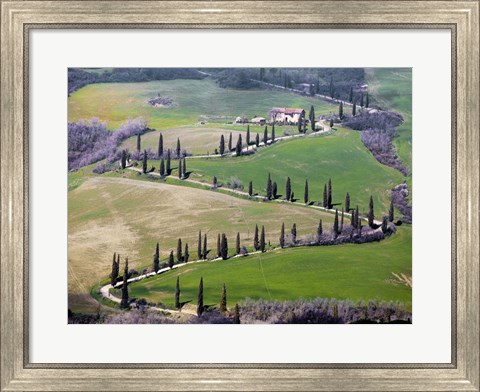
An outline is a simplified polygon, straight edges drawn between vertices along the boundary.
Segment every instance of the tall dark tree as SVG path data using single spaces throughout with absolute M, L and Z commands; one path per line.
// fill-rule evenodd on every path
M 323 233 L 323 228 L 322 219 L 320 219 L 319 224 L 317 228 L 317 242 L 320 242 L 321 237 Z
M 241 156 L 242 154 L 242 148 L 243 146 L 242 141 L 242 137 L 240 133 L 239 135 L 236 146 L 236 156 Z
M 188 243 L 185 244 L 184 261 L 186 263 L 188 263 L 189 259 L 190 256 L 189 251 Z
M 265 126 L 264 131 L 263 142 L 265 146 L 267 146 L 268 138 L 268 130 L 267 126 Z
M 291 181 L 290 177 L 287 177 L 286 184 L 285 200 L 286 199 L 288 202 L 291 198 Z
M 175 307 L 176 309 L 180 309 L 180 286 L 179 277 L 177 276 L 175 292 Z
M 360 102 L 360 106 L 363 107 L 364 107 L 364 95 L 365 94 L 361 93 Z
M 178 161 L 178 178 L 181 179 L 182 179 L 183 175 L 182 168 L 182 161 L 180 158 Z
M 333 128 L 334 125 L 333 116 L 330 118 L 330 120 L 329 124 L 330 128 Z
M 355 228 L 355 209 L 353 209 L 351 213 L 351 217 L 350 220 L 351 218 L 350 222 L 351 226 Z
M 179 237 L 177 244 L 177 249 L 176 254 L 177 262 L 179 262 L 179 263 L 183 261 L 182 246 L 182 241 Z
M 163 135 L 161 132 L 159 135 L 159 139 L 157 155 L 158 159 L 162 158 L 164 150 L 163 143 Z
M 360 221 L 359 212 L 359 208 L 357 204 L 355 212 L 355 226 L 353 227 L 358 228 L 359 228 L 361 220 Z
M 203 254 L 203 259 L 206 260 L 208 255 L 207 238 L 207 234 L 204 234 L 203 247 L 203 251 L 202 256 Z
M 160 162 L 160 167 L 159 172 L 161 177 L 164 177 L 165 175 L 165 163 L 163 157 Z
M 292 242 L 295 243 L 296 243 L 297 232 L 296 223 L 294 223 L 291 230 Z
M 390 203 L 388 219 L 391 222 L 395 221 L 394 220 L 394 209 L 393 198 Z
M 254 239 L 254 247 L 255 251 L 258 251 L 260 247 L 259 246 L 259 238 L 258 225 L 255 226 Z
M 324 183 L 323 200 L 323 206 L 324 208 L 328 208 L 328 196 L 327 185 L 325 184 Z
M 233 323 L 236 324 L 240 324 L 240 313 L 238 303 L 235 306 L 234 314 L 234 318 Z
M 176 153 L 177 158 L 180 159 L 181 157 L 181 146 L 179 138 L 177 138 Z
M 224 135 L 222 134 L 220 138 L 219 151 L 220 155 L 224 155 L 225 151 L 225 144 Z
M 333 232 L 336 237 L 339 233 L 340 233 L 339 228 L 338 210 L 335 210 L 335 216 L 333 228 Z
M 185 178 L 186 177 L 187 169 L 186 162 L 186 158 L 184 157 L 183 159 L 182 170 L 183 168 L 182 173 L 182 178 Z
M 147 173 L 147 153 L 145 149 L 144 151 L 142 163 L 142 169 L 143 173 Z
M 115 286 L 116 283 L 118 278 L 119 272 L 119 264 L 117 264 L 116 257 L 116 253 L 114 253 L 113 258 L 112 266 L 112 270 L 110 275 L 111 281 L 111 285 L 114 286 Z
M 218 234 L 217 241 L 217 257 L 221 257 L 222 253 L 221 244 L 221 236 L 222 235 Z
M 173 250 L 171 250 L 169 257 L 168 265 L 170 269 L 172 269 L 174 265 L 174 259 Z
M 202 259 L 202 238 L 201 231 L 199 231 L 198 238 L 197 250 L 197 254 L 198 260 Z
M 353 99 L 353 87 L 350 87 L 349 98 L 349 102 L 352 103 Z
M 348 213 L 350 210 L 350 196 L 348 191 L 346 194 L 345 201 L 345 203 L 344 208 L 345 206 L 345 211 Z
M 369 106 L 369 95 L 367 91 L 366 95 L 366 99 L 365 106 L 367 109 Z
M 216 176 L 213 176 L 213 180 L 212 185 L 213 188 L 217 188 L 218 184 L 218 180 Z
M 309 116 L 310 123 L 312 131 L 314 132 L 315 130 L 315 125 L 316 121 L 315 120 L 316 116 L 315 115 L 315 111 L 313 105 L 312 105 L 310 109 Z
M 255 142 L 256 147 L 258 148 L 260 143 L 260 138 L 259 133 L 256 133 Z
M 226 260 L 228 257 L 228 241 L 226 236 L 225 233 L 222 233 L 221 244 L 221 255 L 220 255 L 223 260 Z
M 271 141 L 272 145 L 275 141 L 275 125 L 273 122 L 272 126 Z
M 247 125 L 246 139 L 246 143 L 248 147 L 249 146 L 251 142 L 250 129 L 249 125 Z
M 333 206 L 332 201 L 332 186 L 331 179 L 329 179 L 328 182 L 328 189 L 327 193 L 328 199 L 328 208 L 331 209 L 332 209 Z
M 370 196 L 369 207 L 368 219 L 368 223 L 370 227 L 374 227 L 374 205 L 373 198 L 374 197 Z
M 290 201 L 293 202 L 295 201 L 294 197 L 294 193 L 292 190 L 291 195 Z
M 262 227 L 260 239 L 260 248 L 261 252 L 265 252 L 265 248 L 266 244 L 265 239 L 265 230 L 263 224 Z
M 279 237 L 280 247 L 283 248 L 284 248 L 285 244 L 285 227 L 283 222 L 282 224 L 280 238 Z
M 141 151 L 141 136 L 139 132 L 137 135 L 137 143 L 136 147 L 138 153 L 139 152 Z
M 223 285 L 221 298 L 219 311 L 225 313 L 227 310 L 227 298 L 226 287 L 225 282 Z
M 266 192 L 266 198 L 269 200 L 273 199 L 272 198 L 272 184 L 271 177 L 270 173 L 269 173 L 267 181 Z
M 233 148 L 232 134 L 230 131 L 228 146 L 229 152 L 231 152 Z
M 199 317 L 203 314 L 204 310 L 203 297 L 203 277 L 201 277 L 198 290 L 197 303 L 197 316 Z
M 344 115 L 343 110 L 343 102 L 340 102 L 339 109 L 339 118 L 342 119 L 343 119 Z
M 309 200 L 309 193 L 308 186 L 308 182 L 307 178 L 305 182 L 304 193 L 304 203 L 307 204 L 308 204 Z
M 356 101 L 353 102 L 352 112 L 352 116 L 356 116 Z
M 273 182 L 272 187 L 272 197 L 273 199 L 277 199 L 277 194 L 278 190 L 277 183 L 275 182 Z
M 124 169 L 126 168 L 127 158 L 127 154 L 125 150 L 122 150 L 121 161 L 121 168 Z
M 240 238 L 240 234 L 241 233 L 237 232 L 236 241 L 236 254 L 240 254 L 241 249 Z
M 344 210 L 342 207 L 341 216 L 340 225 L 339 232 L 341 233 L 343 231 L 344 221 Z
M 384 234 L 386 234 L 388 229 L 388 218 L 387 216 L 383 216 L 382 222 L 381 229 Z
M 153 260 L 153 269 L 155 272 L 156 274 L 160 268 L 160 256 L 159 243 L 157 242 Z
M 252 181 L 249 181 L 248 189 L 248 193 L 249 197 L 252 197 L 253 193 L 253 185 Z
M 129 305 L 128 283 L 128 256 L 125 261 L 125 264 L 123 277 L 122 292 L 122 296 L 120 306 L 123 309 L 127 308 Z
M 168 149 L 167 152 L 166 169 L 166 175 L 170 175 L 171 171 L 171 156 L 170 149 Z
M 297 124 L 298 128 L 298 132 L 301 133 L 302 133 L 303 124 L 304 120 L 304 117 L 303 112 L 300 116 Z

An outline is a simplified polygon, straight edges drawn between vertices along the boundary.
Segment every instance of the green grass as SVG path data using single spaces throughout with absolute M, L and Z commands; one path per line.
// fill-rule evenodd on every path
M 130 295 L 139 298 L 145 298 L 151 302 L 161 302 L 171 306 L 174 301 L 176 278 L 180 276 L 181 302 L 191 301 L 195 305 L 200 277 L 204 278 L 204 303 L 208 305 L 217 305 L 220 300 L 222 285 L 226 283 L 228 303 L 230 307 L 246 298 L 274 300 L 291 300 L 299 298 L 311 299 L 317 297 L 358 300 L 378 299 L 388 301 L 400 301 L 411 307 L 411 288 L 396 282 L 392 272 L 411 276 L 411 227 L 398 227 L 397 233 L 384 241 L 360 245 L 351 244 L 327 247 L 311 247 L 280 250 L 263 254 L 217 262 L 195 263 L 129 285 Z

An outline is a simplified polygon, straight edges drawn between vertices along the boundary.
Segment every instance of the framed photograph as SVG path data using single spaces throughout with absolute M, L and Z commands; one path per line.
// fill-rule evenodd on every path
M 1 340 L 1 391 L 228 390 L 480 390 L 479 307 L 479 5 L 477 1 L 250 2 L 96 1 L 1 1 Z

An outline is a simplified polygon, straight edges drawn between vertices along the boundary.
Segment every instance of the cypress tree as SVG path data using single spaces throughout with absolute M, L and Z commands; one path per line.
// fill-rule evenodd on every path
M 179 138 L 177 138 L 176 153 L 177 158 L 180 159 L 181 157 L 181 147 Z
M 197 252 L 197 256 L 198 260 L 202 259 L 202 240 L 201 231 L 199 231 L 198 238 Z
M 178 164 L 178 178 L 181 179 L 182 179 L 183 174 L 182 173 L 182 161 L 183 160 L 179 159 Z
M 383 216 L 382 222 L 381 229 L 384 234 L 386 234 L 388 229 L 388 218 L 387 216 Z
M 279 237 L 280 247 L 283 248 L 284 248 L 285 244 L 285 230 L 284 223 L 282 223 L 280 238 Z
M 129 305 L 128 284 L 128 256 L 125 261 L 124 273 L 123 277 L 122 292 L 122 297 L 121 301 L 120 306 L 123 309 L 127 308 Z
M 329 124 L 330 128 L 333 128 L 334 124 L 333 117 L 331 117 L 330 120 Z
M 177 262 L 179 263 L 183 261 L 182 248 L 182 241 L 179 237 L 177 244 L 177 250 L 176 254 Z
M 323 201 L 323 207 L 326 208 L 328 207 L 328 197 L 327 186 L 328 185 L 324 184 Z
M 225 233 L 222 233 L 221 246 L 221 256 L 223 260 L 226 260 L 228 257 L 228 241 L 226 236 Z
M 233 323 L 236 324 L 240 324 L 240 316 L 239 307 L 237 303 L 235 306 L 234 316 L 234 320 Z
M 374 204 L 372 196 L 370 196 L 369 206 L 368 221 L 369 226 L 373 228 L 374 226 Z
M 350 223 L 352 227 L 355 227 L 355 210 L 352 210 Z
M 170 253 L 169 258 L 168 265 L 170 269 L 172 269 L 174 265 L 174 262 L 173 249 Z
M 126 168 L 127 155 L 125 150 L 122 150 L 121 161 L 121 168 L 124 169 Z
M 352 112 L 352 116 L 356 116 L 356 102 L 357 101 L 353 102 Z
M 254 247 L 255 251 L 258 251 L 259 249 L 259 240 L 258 225 L 255 226 L 254 241 Z
M 213 176 L 213 182 L 212 184 L 213 188 L 217 188 L 218 184 L 218 181 L 216 176 Z
M 272 184 L 271 177 L 270 173 L 269 173 L 267 181 L 266 198 L 269 200 L 271 200 L 272 196 Z
M 307 178 L 305 182 L 304 195 L 304 203 L 307 204 L 308 204 L 309 199 L 308 188 L 308 181 Z
M 366 96 L 366 100 L 365 107 L 368 108 L 369 106 L 369 95 L 367 91 Z
M 340 102 L 339 109 L 339 118 L 342 119 L 343 119 L 344 114 L 343 113 L 343 102 Z
M 170 149 L 168 149 L 167 152 L 166 170 L 166 175 L 170 175 L 171 171 L 171 158 Z
M 394 209 L 393 198 L 390 203 L 388 219 L 391 222 L 395 221 L 394 220 Z
M 315 111 L 313 106 L 312 104 L 310 111 L 309 118 L 312 131 L 315 132 Z
M 250 198 L 253 194 L 253 185 L 252 181 L 250 181 L 248 187 L 248 194 Z
M 272 127 L 272 132 L 271 139 L 271 143 L 274 143 L 275 139 L 275 125 L 273 122 Z
M 277 191 L 278 193 L 277 183 L 275 182 L 273 182 L 272 187 L 272 195 L 273 199 L 277 199 Z
M 159 268 L 160 263 L 159 259 L 160 255 L 159 250 L 159 243 L 157 242 L 155 251 L 154 256 L 153 264 L 153 268 L 155 272 L 156 273 L 157 273 L 160 267 Z
M 223 313 L 227 311 L 227 300 L 226 287 L 225 282 L 223 285 L 221 298 L 220 305 L 220 312 L 224 312 Z
M 339 232 L 341 233 L 343 231 L 344 221 L 344 209 L 342 208 L 341 216 L 340 227 Z
M 361 221 L 359 217 L 359 209 L 357 204 L 355 212 L 355 228 L 359 228 L 359 227 L 361 223 Z
M 142 165 L 142 169 L 143 173 L 147 173 L 147 153 L 145 149 L 144 151 Z
M 184 179 L 185 178 L 187 170 L 186 163 L 186 159 L 184 156 L 183 160 L 183 164 L 182 167 L 183 171 L 182 175 Z
M 328 198 L 328 208 L 331 209 L 332 209 L 333 206 L 332 201 L 332 188 L 331 179 L 329 179 L 328 184 L 328 190 L 327 194 Z
M 159 159 L 163 156 L 164 149 L 163 148 L 163 135 L 161 132 L 159 136 L 158 150 L 157 154 Z
M 265 146 L 267 146 L 268 138 L 268 130 L 267 126 L 265 126 L 264 131 L 263 142 Z
M 265 244 L 266 246 L 265 239 L 265 230 L 263 225 L 262 224 L 262 229 L 260 239 L 260 249 L 262 253 L 265 252 Z
M 241 251 L 240 246 L 241 248 L 240 241 L 240 234 L 241 233 L 237 232 L 236 241 L 236 254 L 240 254 L 240 249 Z
M 302 133 L 303 118 L 303 114 L 300 115 L 297 125 L 298 127 L 298 132 L 301 133 Z
M 204 234 L 203 249 L 203 259 L 206 260 L 207 258 L 208 253 L 207 242 L 207 234 Z
M 350 210 L 350 197 L 349 192 L 346 193 L 345 202 L 345 211 L 348 213 Z
M 119 271 L 119 267 L 116 260 L 116 253 L 114 253 L 113 258 L 111 276 L 110 274 L 111 281 L 111 285 L 114 286 L 115 286 L 118 277 Z
M 335 210 L 335 216 L 333 228 L 333 231 L 336 237 L 339 233 L 339 227 L 338 214 L 338 210 Z
M 240 133 L 239 135 L 236 146 L 236 156 L 241 156 L 242 154 L 242 137 Z
M 222 253 L 221 244 L 221 238 L 220 234 L 218 234 L 217 241 L 217 257 L 221 257 Z
M 224 155 L 225 151 L 225 144 L 224 135 L 222 134 L 220 138 L 219 150 L 220 154 L 220 155 Z
M 248 124 L 247 127 L 246 138 L 246 142 L 247 146 L 249 146 L 251 141 L 250 138 L 250 128 Z
M 201 277 L 198 290 L 197 303 L 197 316 L 199 317 L 203 314 L 204 310 L 203 299 L 203 277 Z
M 317 228 L 317 242 L 320 242 L 320 239 L 323 233 L 323 230 L 322 219 L 320 219 L 319 224 Z
M 361 93 L 360 102 L 360 106 L 363 107 L 364 107 L 364 95 L 365 94 Z
M 232 147 L 232 134 L 230 131 L 228 146 L 229 152 L 231 152 L 233 148 Z
M 290 201 L 291 197 L 291 182 L 290 177 L 287 177 L 286 186 L 286 192 L 285 199 L 288 201 Z
M 259 135 L 260 134 L 256 133 L 255 142 L 257 148 L 259 147 L 260 141 Z
M 290 201 L 293 202 L 294 202 L 295 198 L 294 200 L 294 193 L 292 190 L 291 194 L 291 198 Z
M 297 242 L 296 241 L 297 232 L 296 223 L 294 223 L 291 230 L 292 240 L 293 243 Z
M 141 136 L 139 132 L 137 135 L 137 144 L 136 149 L 137 147 L 137 152 L 140 152 L 141 150 Z
M 163 157 L 160 162 L 160 167 L 159 172 L 161 177 L 164 177 L 165 175 L 165 165 Z
M 350 87 L 349 98 L 349 99 L 350 104 L 353 100 L 353 87 Z
M 184 261 L 186 263 L 188 263 L 189 259 L 189 252 L 188 243 L 185 244 Z
M 176 309 L 180 309 L 180 288 L 179 277 L 177 276 L 175 292 L 175 307 Z

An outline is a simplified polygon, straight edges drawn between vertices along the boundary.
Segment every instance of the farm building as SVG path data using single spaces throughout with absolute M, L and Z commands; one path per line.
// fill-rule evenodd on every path
M 254 124 L 263 125 L 267 124 L 266 123 L 266 119 L 262 117 L 254 117 L 256 118 L 252 118 L 250 122 Z
M 298 108 L 283 108 L 273 107 L 270 112 L 271 122 L 287 124 L 297 124 L 300 118 L 305 116 L 305 110 Z

